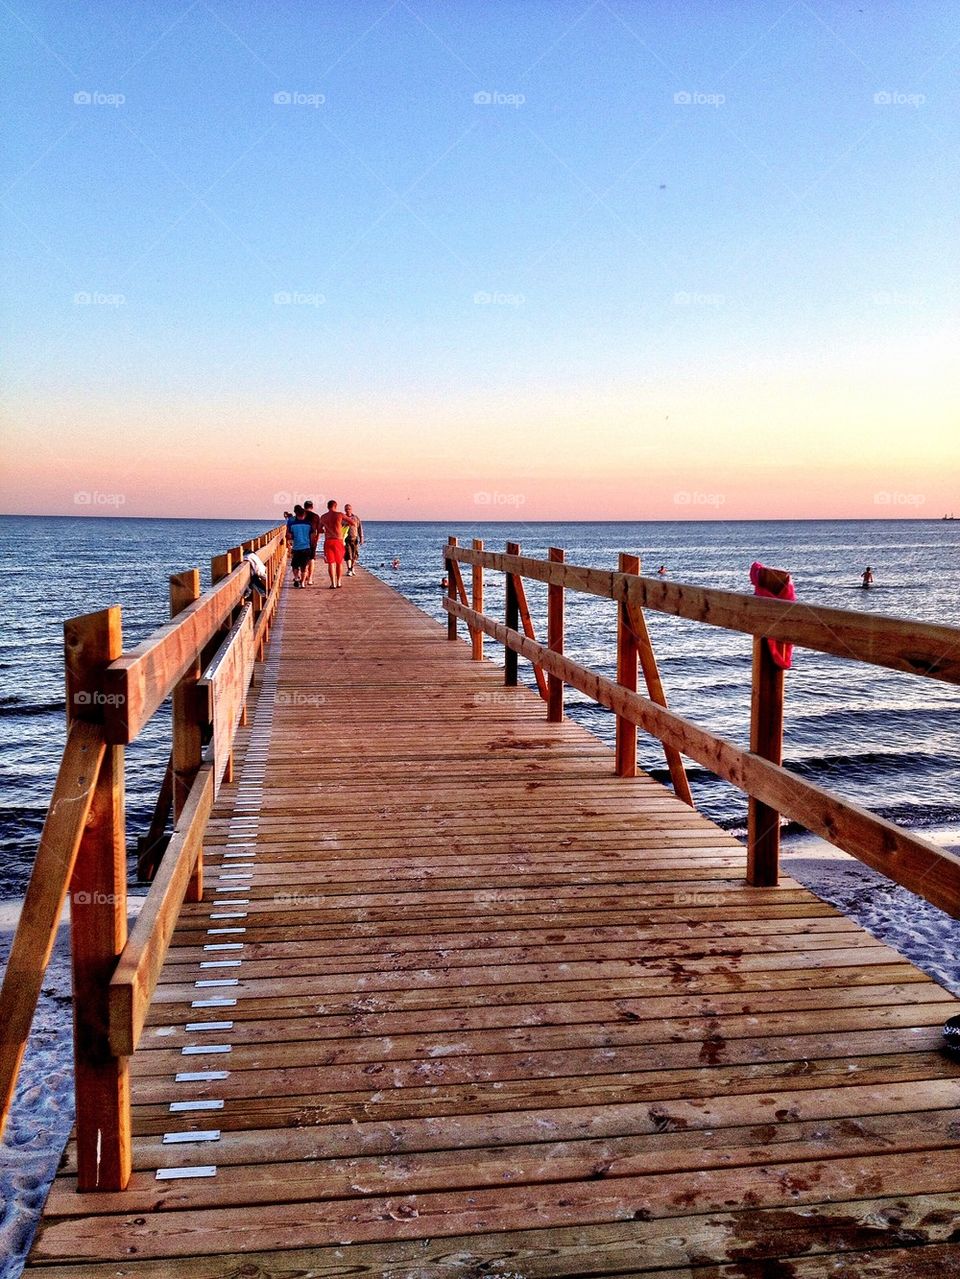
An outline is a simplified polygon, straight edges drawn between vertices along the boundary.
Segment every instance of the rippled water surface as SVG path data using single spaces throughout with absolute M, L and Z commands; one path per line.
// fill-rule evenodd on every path
M 266 528 L 266 521 L 147 520 L 2 517 L 0 536 L 13 601 L 0 640 L 0 898 L 22 894 L 53 783 L 63 735 L 62 619 L 118 602 L 123 608 L 125 645 L 134 645 L 167 617 L 167 577 L 187 567 L 201 566 L 207 584 L 211 556 Z M 550 544 L 565 548 L 569 562 L 615 568 L 619 551 L 641 554 L 648 573 L 664 562 L 673 580 L 747 591 L 749 565 L 755 558 L 790 569 L 805 601 L 960 625 L 960 522 L 538 523 L 367 523 L 363 562 L 439 619 L 442 548 L 447 534 L 483 538 L 489 549 L 501 549 L 509 537 L 521 542 L 526 553 L 542 556 Z M 960 690 L 946 684 L 801 650 L 787 679 L 786 761 L 796 771 L 913 828 L 960 824 Z M 649 625 L 670 704 L 707 728 L 745 745 L 749 721 L 750 639 L 733 633 L 650 612 Z M 169 748 L 169 720 L 161 713 L 128 753 L 127 790 L 129 838 L 145 831 Z M 610 602 L 571 593 L 566 604 L 568 653 L 608 675 L 614 672 L 615 608 Z M 734 789 L 693 767 L 695 798 L 704 811 L 730 829 L 742 829 L 746 804 Z M 611 742 L 613 717 L 574 693 L 568 694 L 572 715 Z M 641 765 L 665 777 L 660 744 L 641 735 Z M 487 609 L 502 616 L 503 596 L 499 575 L 487 573 Z M 544 626 L 545 588 L 527 585 L 538 634 Z M 875 572 L 877 588 L 866 593 L 856 586 L 868 562 Z

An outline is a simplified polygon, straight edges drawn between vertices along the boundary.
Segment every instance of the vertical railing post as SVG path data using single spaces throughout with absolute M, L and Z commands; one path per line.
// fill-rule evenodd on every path
M 508 572 L 505 578 L 505 625 L 515 631 L 519 629 L 519 602 L 514 575 Z M 504 686 L 514 687 L 518 685 L 518 653 L 513 649 L 504 647 Z M 517 556 L 521 553 L 520 543 L 507 542 L 505 548 L 507 554 Z
M 77 1174 L 79 1191 L 125 1189 L 131 1173 L 131 1125 L 128 1059 L 113 1056 L 108 1041 L 108 994 L 110 981 L 127 936 L 126 867 L 123 745 L 107 745 L 70 884 L 75 1073 Z M 116 606 L 65 623 L 66 702 L 68 723 L 76 720 L 103 721 L 105 707 L 101 676 L 105 667 L 122 654 L 121 609 Z
M 617 647 L 617 681 L 623 687 L 635 693 L 638 686 L 638 665 L 639 651 L 638 638 L 631 626 L 625 598 L 618 606 Z M 616 724 L 615 766 L 617 775 L 623 777 L 635 777 L 637 770 L 637 725 L 623 716 L 617 716 Z M 618 568 L 621 573 L 637 574 L 641 570 L 638 556 L 620 553 Z
M 548 647 L 553 651 L 562 655 L 564 651 L 565 602 L 564 587 L 559 583 L 549 583 L 547 591 L 548 629 Z M 548 722 L 562 722 L 564 715 L 564 682 L 559 676 L 548 674 Z M 565 558 L 564 550 L 551 547 L 548 551 L 548 560 L 552 563 L 563 563 Z
M 202 729 L 198 713 L 196 685 L 201 673 L 201 655 L 199 652 L 190 667 L 174 689 L 172 697 L 172 757 L 173 817 L 175 825 L 185 805 L 191 787 L 202 760 Z M 175 617 L 201 596 L 200 569 L 192 569 L 170 577 L 170 617 Z M 203 852 L 201 847 L 185 896 L 186 901 L 199 902 L 203 895 Z
M 449 599 L 456 600 L 456 583 L 454 569 L 454 562 L 449 553 L 445 559 L 445 574 L 447 582 L 446 592 Z M 457 617 L 453 614 L 448 612 L 447 621 L 447 640 L 456 642 L 457 636 Z M 453 536 L 448 536 L 448 547 L 457 547 L 458 539 Z
M 234 548 L 211 559 L 211 583 L 215 585 L 229 575 L 237 566 L 239 562 L 236 553 L 239 548 Z M 228 755 L 223 777 L 223 781 L 228 784 L 233 781 L 233 753 L 232 748 Z M 202 849 L 197 864 L 201 878 L 199 886 L 201 897 L 191 897 L 188 892 L 187 900 L 201 900 L 202 894 Z M 228 617 L 223 630 L 228 631 L 232 620 Z M 191 880 L 191 889 L 194 884 Z
M 475 612 L 482 614 L 484 606 L 484 574 L 482 565 L 475 563 L 472 567 L 472 607 Z M 484 633 L 479 627 L 472 631 L 472 657 L 474 661 L 483 661 Z M 473 539 L 471 548 L 475 551 L 484 551 L 484 540 Z
M 773 661 L 766 638 L 754 637 L 753 651 L 750 748 L 752 752 L 779 765 L 782 761 L 784 706 L 784 671 Z M 776 886 L 779 879 L 780 813 L 750 796 L 748 810 L 747 883 L 759 887 Z

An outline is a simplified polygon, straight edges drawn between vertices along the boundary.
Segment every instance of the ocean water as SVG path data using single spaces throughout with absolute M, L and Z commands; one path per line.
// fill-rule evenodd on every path
M 67 617 L 120 602 L 127 648 L 167 618 L 166 577 L 198 565 L 209 583 L 209 557 L 265 529 L 267 521 L 184 521 L 0 517 L 0 541 L 16 601 L 0 634 L 0 966 L 4 965 L 36 846 L 64 738 L 62 622 Z M 618 551 L 641 554 L 648 572 L 665 562 L 673 579 L 745 591 L 753 558 L 792 570 L 801 599 L 960 625 L 960 523 L 941 522 L 479 524 L 367 523 L 363 563 L 440 621 L 443 547 L 447 534 L 484 539 L 489 549 L 501 549 L 508 538 L 540 556 L 550 544 L 564 547 L 570 562 L 615 568 Z M 786 760 L 797 771 L 954 848 L 960 845 L 960 689 L 798 649 L 787 682 Z M 70 980 L 65 935 L 60 935 L 44 985 L 0 1159 L 0 1279 L 17 1279 L 73 1118 Z M 785 842 L 785 869 L 954 992 L 960 995 L 960 924 L 854 860 L 796 834 Z M 671 706 L 701 724 L 745 745 L 748 739 L 751 650 L 749 638 L 649 612 L 649 625 Z M 126 757 L 129 844 L 146 829 L 169 749 L 169 717 L 160 712 Z M 567 600 L 567 652 L 607 674 L 614 674 L 615 605 L 572 593 Z M 744 829 L 746 801 L 732 788 L 694 767 L 691 780 L 697 805 L 730 830 Z M 612 745 L 613 718 L 568 689 L 568 713 Z M 640 735 L 640 763 L 665 780 L 661 747 Z M 486 611 L 503 616 L 503 585 L 488 573 Z M 527 585 L 538 634 L 544 629 L 545 590 Z M 860 572 L 868 562 L 877 576 L 876 591 L 857 590 Z M 488 656 L 503 661 L 499 647 L 488 641 Z M 530 667 L 521 660 L 521 677 L 530 680 Z
M 136 643 L 167 618 L 167 577 L 198 565 L 209 583 L 209 557 L 267 528 L 268 521 L 162 520 L 93 518 L 0 517 L 0 541 L 13 600 L 0 636 L 0 900 L 22 895 L 51 792 L 64 735 L 62 621 L 116 602 L 122 604 L 125 647 Z M 735 590 L 749 590 L 748 567 L 755 558 L 792 571 L 800 598 L 818 603 L 960 625 L 960 522 L 918 521 L 543 523 L 397 523 L 366 521 L 362 562 L 435 617 L 442 619 L 440 580 L 445 537 L 483 538 L 489 549 L 503 549 L 506 539 L 521 541 L 525 553 L 542 556 L 549 545 L 562 546 L 573 563 L 615 568 L 619 551 L 639 554 L 651 574 L 663 562 L 671 579 Z M 913 829 L 960 828 L 960 688 L 800 649 L 787 679 L 785 762 L 800 774 Z M 736 743 L 749 742 L 750 638 L 650 612 L 647 620 L 671 707 Z M 161 711 L 126 756 L 129 845 L 146 830 L 169 750 L 169 717 Z M 605 674 L 614 674 L 616 610 L 611 602 L 570 593 L 567 600 L 567 652 Z M 747 802 L 736 790 L 691 764 L 692 787 L 697 806 L 729 830 L 742 831 Z M 613 716 L 568 689 L 569 713 L 608 742 L 613 741 Z M 660 744 L 640 734 L 640 765 L 666 780 Z M 545 587 L 527 583 L 537 634 L 545 633 Z M 503 616 L 501 575 L 487 573 L 486 611 Z M 876 575 L 875 590 L 858 590 L 859 575 L 868 563 Z M 502 661 L 500 647 L 489 641 L 488 655 Z M 530 679 L 530 666 L 521 660 L 521 676 Z

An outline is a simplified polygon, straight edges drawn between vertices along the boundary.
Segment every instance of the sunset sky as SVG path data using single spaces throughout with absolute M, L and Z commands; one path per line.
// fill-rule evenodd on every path
M 224 0 L 128 5 L 15 1 L 7 7 L 3 192 L 4 454 L 0 510 L 33 513 L 271 517 L 298 496 L 352 500 L 371 518 L 592 518 L 935 517 L 960 508 L 960 275 L 956 242 L 960 185 L 960 44 L 956 3 L 685 3 L 624 0 L 474 0 L 258 4 Z

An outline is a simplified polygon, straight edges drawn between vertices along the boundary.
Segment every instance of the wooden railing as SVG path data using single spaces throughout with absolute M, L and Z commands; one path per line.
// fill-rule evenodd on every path
M 199 569 L 179 574 L 170 579 L 171 621 L 124 654 L 119 606 L 65 622 L 67 740 L 0 995 L 0 1133 L 6 1121 L 42 983 L 68 891 L 73 979 L 77 1164 L 79 1190 L 124 1189 L 131 1171 L 129 1065 L 183 900 L 199 900 L 203 891 L 202 838 L 220 779 L 231 775 L 231 748 L 256 660 L 262 661 L 286 568 L 286 532 L 281 526 L 213 558 L 211 589 L 201 594 Z M 172 751 L 140 866 L 151 885 L 136 924 L 127 938 L 126 847 L 123 754 L 167 697 L 172 699 Z M 252 590 L 248 552 L 255 552 L 267 567 L 266 595 Z M 171 811 L 174 827 L 168 843 L 163 834 Z
M 624 777 L 636 774 L 636 728 L 644 729 L 663 743 L 674 788 L 681 798 L 692 803 L 680 756 L 688 757 L 747 794 L 749 807 L 746 879 L 753 886 L 770 886 L 778 882 L 781 815 L 793 820 L 956 917 L 960 917 L 960 857 L 799 776 L 782 766 L 784 671 L 773 663 L 766 640 L 771 639 L 954 684 L 960 683 L 960 628 L 900 619 L 674 583 L 639 576 L 639 560 L 622 554 L 617 572 L 567 564 L 561 549 L 550 548 L 547 561 L 523 556 L 517 543 L 508 543 L 506 553 L 487 552 L 478 540 L 468 550 L 451 537 L 446 547 L 448 638 L 456 640 L 458 619 L 468 624 L 474 659 L 482 659 L 484 634 L 505 646 L 505 683 L 516 685 L 518 654 L 534 662 L 539 690 L 546 675 L 547 719 L 561 720 L 564 683 L 616 713 L 616 772 Z M 754 636 L 750 750 L 745 750 L 668 709 L 644 617 L 644 608 Z M 564 594 L 568 589 L 615 601 L 618 608 L 617 679 L 608 678 L 564 657 Z M 537 641 L 523 592 L 524 578 L 547 584 L 548 631 L 545 644 Z M 505 622 L 500 622 L 483 613 L 483 569 L 506 574 Z M 468 600 L 461 566 L 472 566 L 473 601 Z M 646 679 L 646 696 L 637 691 L 638 664 Z

